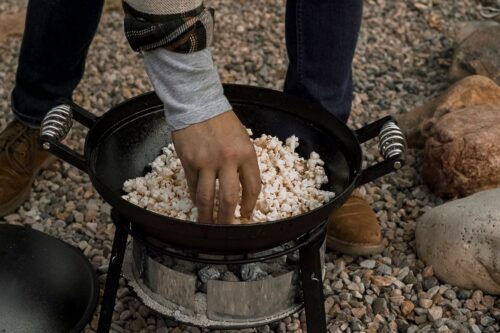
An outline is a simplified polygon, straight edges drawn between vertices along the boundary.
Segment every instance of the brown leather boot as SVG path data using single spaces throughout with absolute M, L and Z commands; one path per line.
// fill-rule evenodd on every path
M 55 160 L 54 156 L 40 148 L 39 143 L 39 130 L 30 128 L 17 121 L 12 121 L 0 134 L 0 217 L 7 215 L 14 211 L 28 199 L 31 191 L 31 186 L 36 176 L 40 170 L 48 166 Z
M 367 255 L 379 253 L 383 251 L 384 247 L 381 236 L 381 230 L 374 212 L 359 192 L 355 191 L 343 206 L 330 215 L 329 220 L 327 236 L 327 246 L 331 249 L 345 254 L 354 255 Z

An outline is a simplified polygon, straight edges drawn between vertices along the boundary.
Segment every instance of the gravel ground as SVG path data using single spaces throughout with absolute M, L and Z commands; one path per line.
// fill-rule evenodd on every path
M 366 258 L 356 258 L 327 253 L 327 273 L 324 285 L 330 332 L 500 332 L 500 298 L 482 294 L 480 290 L 465 290 L 441 283 L 434 277 L 432 269 L 417 259 L 415 254 L 414 233 L 416 218 L 432 207 L 443 203 L 423 185 L 418 172 L 421 157 L 417 151 L 409 151 L 408 164 L 400 171 L 361 188 L 376 211 L 382 226 L 387 248 L 382 254 Z M 453 31 L 458 23 L 478 18 L 479 3 L 471 0 L 459 1 L 407 0 L 402 1 L 366 0 L 364 20 L 354 65 L 354 106 L 350 124 L 354 129 L 385 115 L 405 112 L 448 87 L 447 70 L 450 63 Z M 36 180 L 31 197 L 16 213 L 6 217 L 7 223 L 26 224 L 60 238 L 82 249 L 100 273 L 100 281 L 104 281 L 114 228 L 110 219 L 110 207 L 95 193 L 87 176 L 65 163 L 57 162 Z M 282 85 L 287 62 L 283 38 L 284 1 L 256 0 L 211 0 L 212 4 L 219 10 L 214 53 L 223 81 L 253 84 L 280 89 Z M 122 32 L 122 17 L 119 11 L 108 10 L 103 17 L 99 31 L 91 48 L 85 76 L 75 95 L 76 102 L 98 114 L 124 99 L 151 89 L 139 56 L 130 51 Z M 113 326 L 114 332 L 201 332 L 198 328 L 180 325 L 150 311 L 123 287 L 119 290 Z M 0 129 L 9 121 L 9 95 L 13 85 L 20 42 L 15 36 L 0 44 Z M 242 332 L 305 332 L 304 314 L 300 313 L 275 324 Z M 24 6 L 17 0 L 7 0 L 0 3 L 0 14 L 19 12 Z M 84 133 L 78 126 L 67 140 L 69 145 L 79 149 L 83 147 Z M 379 159 L 374 142 L 365 146 L 368 164 Z M 97 322 L 95 317 L 86 332 L 93 332 Z

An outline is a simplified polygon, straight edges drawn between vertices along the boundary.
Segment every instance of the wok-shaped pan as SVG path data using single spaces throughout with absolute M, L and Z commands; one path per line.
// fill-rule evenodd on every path
M 94 270 L 84 255 L 77 249 L 61 241 L 38 231 L 25 227 L 4 224 L 0 224 L 0 332 L 11 333 L 74 333 L 82 331 L 84 327 L 90 320 L 96 307 L 99 293 L 99 285 Z
M 399 168 L 403 165 L 404 139 L 401 132 L 389 116 L 354 132 L 319 105 L 274 90 L 238 85 L 225 85 L 225 93 L 242 123 L 253 131 L 254 135 L 258 136 L 263 133 L 275 135 L 282 139 L 294 134 L 300 139 L 299 154 L 307 157 L 312 150 L 318 152 L 324 161 L 329 181 L 323 188 L 336 192 L 336 197 L 325 205 L 308 213 L 290 218 L 264 223 L 240 225 L 213 225 L 190 222 L 164 216 L 141 208 L 122 199 L 122 185 L 125 180 L 144 175 L 150 162 L 161 153 L 161 148 L 169 143 L 169 134 L 164 118 L 162 103 L 153 92 L 126 101 L 112 108 L 101 117 L 96 116 L 69 101 L 65 102 L 51 110 L 42 124 L 41 135 L 44 147 L 59 157 L 87 173 L 99 194 L 123 217 L 129 221 L 132 230 L 139 231 L 168 244 L 197 250 L 227 253 L 267 249 L 295 239 L 326 220 L 330 213 L 344 203 L 354 188 Z M 72 117 L 89 128 L 83 155 L 76 153 L 60 143 L 71 127 Z M 360 144 L 378 135 L 381 140 L 381 152 L 387 159 L 362 171 L 362 153 Z

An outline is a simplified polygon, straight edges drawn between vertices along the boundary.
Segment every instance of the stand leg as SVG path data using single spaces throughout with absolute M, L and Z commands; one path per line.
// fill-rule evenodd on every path
M 120 226 L 119 223 L 115 223 L 116 228 L 109 265 L 104 291 L 98 325 L 97 333 L 108 333 L 110 329 L 119 282 L 120 275 L 124 258 L 128 234 L 127 230 Z
M 309 244 L 300 249 L 300 266 L 302 283 L 303 295 L 305 306 L 307 326 L 307 331 L 313 333 L 327 333 L 326 323 L 326 319 L 324 307 L 324 301 L 322 275 L 320 253 L 320 249 L 325 237 L 325 232 L 323 232 Z

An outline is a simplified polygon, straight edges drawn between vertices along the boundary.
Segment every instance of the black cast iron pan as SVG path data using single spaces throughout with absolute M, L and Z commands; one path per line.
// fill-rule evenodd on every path
M 0 224 L 0 333 L 74 333 L 82 331 L 84 327 L 90 320 L 97 304 L 99 289 L 99 285 L 94 270 L 86 258 L 80 251 L 61 241 L 38 231 L 25 227 L 4 224 Z
M 274 90 L 238 85 L 225 85 L 225 93 L 241 121 L 258 136 L 262 133 L 275 135 L 283 139 L 294 134 L 300 139 L 299 153 L 307 157 L 312 150 L 318 152 L 324 161 L 329 181 L 325 188 L 338 194 L 333 200 L 310 213 L 272 222 L 242 225 L 211 225 L 185 221 L 167 217 L 145 210 L 122 199 L 122 185 L 125 180 L 144 175 L 148 164 L 155 158 L 169 141 L 169 135 L 165 121 L 161 102 L 153 92 L 130 99 L 112 108 L 101 117 L 96 116 L 69 101 L 51 110 L 42 124 L 42 140 L 46 149 L 88 174 L 96 190 L 123 217 L 129 222 L 132 229 L 149 235 L 165 243 L 198 250 L 229 253 L 243 251 L 256 251 L 273 247 L 294 239 L 312 229 L 326 219 L 330 213 L 344 203 L 355 187 L 395 170 L 403 165 L 404 138 L 398 128 L 391 125 L 388 131 L 400 139 L 398 143 L 387 139 L 382 150 L 387 159 L 365 170 L 361 170 L 362 160 L 361 143 L 379 135 L 381 128 L 393 119 L 387 117 L 354 132 L 320 106 Z M 71 127 L 72 117 L 89 128 L 83 155 L 78 154 L 60 143 Z M 389 145 L 393 154 L 386 153 Z M 395 145 L 401 149 L 392 151 Z

